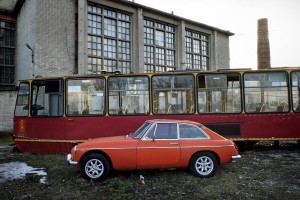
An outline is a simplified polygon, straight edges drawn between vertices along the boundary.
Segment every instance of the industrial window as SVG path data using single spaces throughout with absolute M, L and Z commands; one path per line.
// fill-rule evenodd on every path
M 15 62 L 14 58 L 15 46 L 15 23 L 4 21 L 0 19 L 0 85 L 10 85 L 10 86 L 14 84 L 14 78 Z
M 104 57 L 109 58 L 116 59 L 117 52 L 116 41 L 117 40 L 109 39 L 104 39 Z
M 102 39 L 101 37 L 93 36 L 88 36 L 88 54 L 91 55 L 99 57 L 102 57 L 102 50 L 101 52 L 102 46 Z
M 88 73 L 98 73 L 103 70 L 110 72 L 118 70 L 124 73 L 130 73 L 131 61 L 131 16 L 118 10 L 112 10 L 98 6 L 100 5 L 90 4 L 88 7 L 88 28 L 87 26 L 88 34 Z
M 118 53 L 119 51 L 118 58 L 121 59 L 126 60 L 130 60 L 130 54 L 131 56 L 130 47 L 130 43 L 125 41 L 120 41 L 118 44 Z
M 190 69 L 208 70 L 209 62 L 209 37 L 203 34 L 192 31 L 186 30 L 185 35 L 185 41 L 186 61 L 186 67 Z
M 175 27 L 167 24 L 146 19 L 144 22 L 144 72 L 164 72 L 175 69 Z

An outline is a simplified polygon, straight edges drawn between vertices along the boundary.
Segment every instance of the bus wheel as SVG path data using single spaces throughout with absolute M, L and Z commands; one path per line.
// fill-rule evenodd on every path
M 81 170 L 82 174 L 85 179 L 94 181 L 96 182 L 104 180 L 107 175 L 108 175 L 110 170 L 110 166 L 108 161 L 106 157 L 100 154 L 94 153 L 87 155 L 82 161 L 80 165 Z
M 190 162 L 190 166 L 189 167 L 191 172 L 195 175 L 202 178 L 206 178 L 214 176 L 216 172 L 218 167 L 218 163 L 216 158 L 212 153 L 208 152 L 199 152 L 193 156 Z

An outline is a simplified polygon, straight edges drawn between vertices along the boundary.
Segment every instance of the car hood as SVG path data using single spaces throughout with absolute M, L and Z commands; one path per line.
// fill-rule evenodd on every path
M 104 137 L 100 138 L 90 139 L 85 142 L 78 145 L 77 144 L 77 148 L 91 148 L 99 146 L 99 144 L 101 145 L 105 144 L 105 146 L 110 145 L 108 146 L 112 145 L 115 146 L 115 145 L 119 146 L 120 144 L 131 143 L 134 141 L 137 141 L 137 139 L 135 139 L 127 135 L 122 135 L 122 136 Z
M 126 135 L 121 135 L 123 136 L 117 136 L 107 137 L 97 138 L 91 139 L 89 139 L 85 142 L 94 142 L 109 141 L 122 141 L 130 139 L 132 139 L 131 137 Z

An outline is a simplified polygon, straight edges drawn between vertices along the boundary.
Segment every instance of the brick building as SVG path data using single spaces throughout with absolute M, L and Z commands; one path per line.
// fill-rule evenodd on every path
M 63 75 L 99 73 L 101 70 L 114 71 L 118 70 L 124 73 L 162 72 L 174 69 L 191 69 L 212 70 L 229 68 L 229 38 L 233 33 L 208 25 L 187 19 L 130 1 L 124 0 L 37 0 L 3 0 L 0 6 L 0 100 L 0 130 L 11 130 L 13 126 L 13 114 L 18 80 L 41 76 L 59 76 Z

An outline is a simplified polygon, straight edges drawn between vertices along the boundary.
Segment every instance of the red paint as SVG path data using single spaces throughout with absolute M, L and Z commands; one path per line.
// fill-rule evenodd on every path
M 74 144 L 73 142 L 77 142 L 93 138 L 110 136 L 125 135 L 134 132 L 145 120 L 152 119 L 168 119 L 189 120 L 199 122 L 203 124 L 224 123 L 235 123 L 241 125 L 241 135 L 237 137 L 246 139 L 251 138 L 278 139 L 282 138 L 299 140 L 300 136 L 300 113 L 269 114 L 264 113 L 262 114 L 219 114 L 201 115 L 197 114 L 193 115 L 164 115 L 132 116 L 110 116 L 88 117 L 50 117 L 44 118 L 14 117 L 15 143 L 21 152 L 48 153 L 66 153 L 70 151 Z M 229 136 L 227 138 L 233 138 Z

